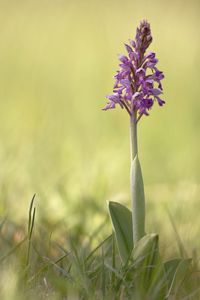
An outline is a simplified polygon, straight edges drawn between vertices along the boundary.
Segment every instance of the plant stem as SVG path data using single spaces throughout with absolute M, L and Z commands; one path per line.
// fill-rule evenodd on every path
M 131 153 L 131 161 L 133 161 L 135 157 L 138 153 L 138 149 L 137 136 L 137 116 L 135 112 L 134 115 L 131 115 L 130 120 L 130 137 Z
M 132 213 L 133 235 L 133 240 L 134 246 L 145 234 L 145 200 L 143 182 L 141 169 L 138 157 L 138 153 L 137 132 L 137 115 L 135 112 L 130 118 L 130 128 L 131 150 L 131 178 L 130 176 L 131 182 L 131 195 Z

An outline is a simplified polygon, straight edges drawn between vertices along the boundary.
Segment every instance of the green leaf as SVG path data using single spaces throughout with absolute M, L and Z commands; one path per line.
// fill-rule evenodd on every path
M 169 289 L 168 296 L 172 295 L 176 295 L 176 294 L 180 289 L 181 291 L 181 286 L 186 277 L 187 277 L 189 269 L 190 268 L 192 259 L 175 259 L 170 261 L 169 261 L 164 264 L 168 279 Z
M 133 248 L 133 243 L 132 222 L 132 217 L 131 212 L 129 209 L 122 205 L 116 202 L 115 202 L 110 201 L 108 205 L 110 215 L 117 242 L 117 245 L 119 250 L 120 256 L 123 262 L 126 263 L 130 256 Z
M 169 288 L 171 286 L 173 279 L 179 264 L 182 260 L 183 259 L 174 259 L 170 260 L 164 263 L 164 266 L 167 278 Z
M 137 275 L 136 277 L 137 281 L 136 285 L 138 290 L 140 291 L 140 297 L 149 297 L 152 299 L 164 299 L 167 292 L 167 284 L 165 272 L 159 253 L 159 248 L 158 246 L 159 238 L 158 234 L 148 234 L 138 241 L 134 248 L 133 255 L 134 262 L 135 268 Z
M 158 248 L 158 241 L 159 239 L 158 234 L 152 233 L 153 234 L 148 234 L 146 235 L 136 243 L 134 250 L 133 258 L 137 264 L 138 267 L 145 264 L 146 265 L 154 260 L 158 253 L 157 254 Z
M 131 195 L 132 209 L 133 229 L 133 238 L 134 244 L 142 238 L 145 234 L 145 201 L 144 190 L 142 174 L 140 163 L 137 154 L 131 164 Z

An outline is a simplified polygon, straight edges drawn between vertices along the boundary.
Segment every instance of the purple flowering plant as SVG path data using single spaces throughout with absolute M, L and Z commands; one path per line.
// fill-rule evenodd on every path
M 116 81 L 113 90 L 113 94 L 107 96 L 109 101 L 103 110 L 114 109 L 118 104 L 122 109 L 125 108 L 130 117 L 131 147 L 131 187 L 132 209 L 133 237 L 133 242 L 135 243 L 145 235 L 145 204 L 143 184 L 142 175 L 140 165 L 138 158 L 137 133 L 137 124 L 143 115 L 149 116 L 149 111 L 156 101 L 161 107 L 165 102 L 159 97 L 163 93 L 163 89 L 161 81 L 164 77 L 163 73 L 157 67 L 158 60 L 155 53 L 147 50 L 152 41 L 152 36 L 149 22 L 144 20 L 140 24 L 136 31 L 135 40 L 130 40 L 130 44 L 124 44 L 127 51 L 127 56 L 123 55 L 119 56 L 120 63 L 119 65 L 120 69 L 114 77 Z
M 119 55 L 119 70 L 115 76 L 115 82 L 113 90 L 113 94 L 106 96 L 109 101 L 103 110 L 114 109 L 118 104 L 122 109 L 125 108 L 130 117 L 131 147 L 131 188 L 132 210 L 133 234 L 133 241 L 136 242 L 144 236 L 145 228 L 145 204 L 143 183 L 140 164 L 138 158 L 137 127 L 138 122 L 144 115 L 148 116 L 150 110 L 156 101 L 160 107 L 166 102 L 160 98 L 163 92 L 163 88 L 161 82 L 164 77 L 163 72 L 159 70 L 157 66 L 158 60 L 155 53 L 147 50 L 153 40 L 151 32 L 150 25 L 147 21 L 143 20 L 140 24 L 136 31 L 135 40 L 130 40 L 128 44 L 124 44 L 128 55 Z M 139 179 L 140 183 L 136 184 Z
M 130 118 L 131 163 L 130 181 L 131 191 L 131 203 L 132 209 L 131 211 L 120 203 L 110 201 L 108 205 L 111 220 L 120 256 L 123 264 L 126 265 L 131 259 L 135 262 L 139 261 L 137 266 L 141 274 L 138 278 L 138 284 L 142 286 L 145 291 L 151 290 L 153 284 L 155 288 L 157 282 L 159 286 L 161 295 L 161 299 L 166 299 L 167 291 L 167 287 L 169 283 L 168 272 L 172 275 L 177 271 L 178 265 L 180 262 L 187 271 L 189 260 L 169 261 L 163 264 L 160 258 L 158 246 L 158 234 L 154 233 L 146 234 L 145 227 L 145 201 L 144 188 L 141 168 L 138 156 L 137 127 L 139 121 L 144 116 L 148 116 L 151 109 L 156 101 L 159 106 L 163 106 L 165 102 L 161 97 L 163 93 L 162 81 L 164 77 L 163 72 L 159 70 L 157 66 L 158 60 L 155 53 L 147 50 L 152 42 L 152 37 L 150 25 L 145 19 L 140 24 L 136 31 L 135 40 L 130 40 L 128 44 L 124 44 L 128 55 L 119 55 L 119 69 L 114 77 L 115 81 L 113 93 L 107 96 L 108 102 L 103 110 L 114 109 L 117 105 L 126 110 Z M 151 271 L 144 271 L 151 265 Z M 148 276 L 148 282 L 144 282 L 145 276 Z

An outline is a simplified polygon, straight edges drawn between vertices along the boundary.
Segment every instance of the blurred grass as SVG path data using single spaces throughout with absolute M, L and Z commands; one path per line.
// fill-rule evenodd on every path
M 117 68 L 117 54 L 123 52 L 123 43 L 135 35 L 135 29 L 142 18 L 147 18 L 151 24 L 154 40 L 152 47 L 157 53 L 160 69 L 164 71 L 166 78 L 164 84 L 166 106 L 162 109 L 154 107 L 149 118 L 142 120 L 139 130 L 140 159 L 142 164 L 147 198 L 147 220 L 149 231 L 155 231 L 161 234 L 161 241 L 169 253 L 176 251 L 175 239 L 166 210 L 168 208 L 184 241 L 191 251 L 200 246 L 198 237 L 200 225 L 198 214 L 199 209 L 200 173 L 199 165 L 200 155 L 199 132 L 200 128 L 199 75 L 199 52 L 200 48 L 199 25 L 199 1 L 193 0 L 189 2 L 177 1 L 88 1 L 1 1 L 0 18 L 0 104 L 0 215 L 20 224 L 26 219 L 28 203 L 33 194 L 37 193 L 37 220 L 57 231 L 61 223 L 91 235 L 91 224 L 93 229 L 103 222 L 107 213 L 106 200 L 116 200 L 129 204 L 129 125 L 126 113 L 120 109 L 110 112 L 100 111 L 106 102 L 105 97 L 112 89 L 114 72 Z M 109 233 L 111 229 L 110 225 L 105 229 Z

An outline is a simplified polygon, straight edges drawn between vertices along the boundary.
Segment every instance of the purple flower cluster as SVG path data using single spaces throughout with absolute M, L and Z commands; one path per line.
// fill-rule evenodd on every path
M 152 41 L 152 37 L 149 23 L 146 21 L 142 21 L 137 29 L 135 40 L 130 40 L 130 44 L 125 44 L 128 55 L 120 55 L 119 58 L 120 63 L 119 65 L 120 69 L 114 77 L 116 80 L 113 91 L 113 94 L 107 96 L 109 101 L 103 110 L 114 109 L 117 103 L 121 108 L 125 108 L 131 116 L 138 111 L 138 119 L 143 115 L 148 115 L 148 112 L 152 107 L 156 100 L 161 107 L 165 102 L 160 97 L 163 89 L 162 86 L 161 81 L 164 77 L 163 72 L 159 71 L 156 65 L 158 60 L 153 52 L 145 53 Z

